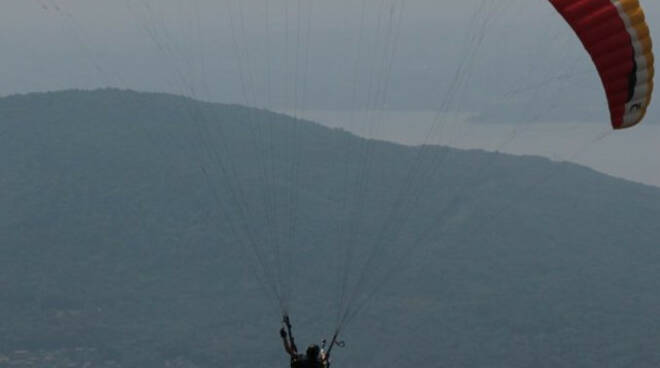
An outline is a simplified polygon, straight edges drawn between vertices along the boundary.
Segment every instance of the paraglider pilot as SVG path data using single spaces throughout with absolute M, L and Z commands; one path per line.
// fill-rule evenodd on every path
M 291 331 L 291 325 L 288 316 L 285 316 L 283 322 L 286 328 L 282 327 L 280 330 L 280 335 L 282 339 L 285 351 L 288 353 L 291 359 L 291 368 L 329 368 L 329 359 L 325 352 L 317 345 L 310 345 L 307 349 L 305 354 L 299 354 L 293 337 Z

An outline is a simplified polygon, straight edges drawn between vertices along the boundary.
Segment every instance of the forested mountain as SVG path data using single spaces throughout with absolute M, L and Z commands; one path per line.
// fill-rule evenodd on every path
M 291 279 L 291 309 L 300 346 L 318 341 L 332 332 L 343 249 L 350 238 L 355 269 L 366 264 L 371 243 L 380 248 L 363 292 L 380 291 L 343 334 L 347 347 L 335 350 L 335 367 L 660 367 L 660 189 L 607 176 L 584 167 L 537 158 L 435 147 L 411 147 L 360 138 L 343 131 L 258 109 L 201 102 L 177 96 L 115 90 L 48 92 L 0 98 L 0 367 L 91 367 L 268 367 L 288 365 L 277 334 L 279 316 L 255 274 L 259 271 L 248 242 L 263 244 L 276 237 L 287 251 L 283 267 Z

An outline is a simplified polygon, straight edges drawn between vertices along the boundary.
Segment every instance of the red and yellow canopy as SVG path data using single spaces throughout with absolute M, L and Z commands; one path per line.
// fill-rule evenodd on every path
M 654 70 L 654 58 L 652 50 L 652 42 L 644 14 L 638 0 L 548 0 L 572 27 L 591 56 L 598 70 L 607 95 L 612 125 L 617 130 L 637 125 L 644 117 L 652 97 Z

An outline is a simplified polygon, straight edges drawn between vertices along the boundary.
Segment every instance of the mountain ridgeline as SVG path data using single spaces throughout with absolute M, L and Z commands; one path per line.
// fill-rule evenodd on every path
M 660 367 L 660 224 L 660 189 L 607 176 L 580 166 L 543 159 L 429 146 L 411 147 L 360 138 L 346 132 L 262 110 L 201 102 L 178 96 L 110 90 L 70 91 L 11 96 L 0 99 L 0 308 L 0 365 L 53 367 L 87 363 L 92 367 L 268 367 L 288 365 L 277 334 L 279 316 L 259 277 L 274 276 L 261 271 L 250 244 L 280 243 L 292 310 L 299 345 L 317 342 L 333 330 L 344 250 L 351 246 L 352 281 L 364 267 L 368 275 L 364 292 L 379 291 L 344 333 L 348 347 L 334 350 L 337 367 Z M 366 268 L 372 247 L 378 250 L 372 266 Z

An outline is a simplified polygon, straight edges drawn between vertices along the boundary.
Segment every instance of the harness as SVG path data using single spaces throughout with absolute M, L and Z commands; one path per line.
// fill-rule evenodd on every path
M 330 355 L 335 345 L 341 348 L 345 347 L 345 342 L 338 340 L 340 330 L 338 328 L 334 333 L 325 355 L 323 362 L 310 362 L 302 355 L 298 354 L 298 350 L 292 333 L 292 327 L 289 316 L 285 314 L 283 317 L 283 322 L 287 330 L 291 348 L 296 354 L 296 356 L 292 356 L 291 361 L 291 368 L 330 368 Z M 321 351 L 325 350 L 326 340 L 324 339 L 321 346 Z

